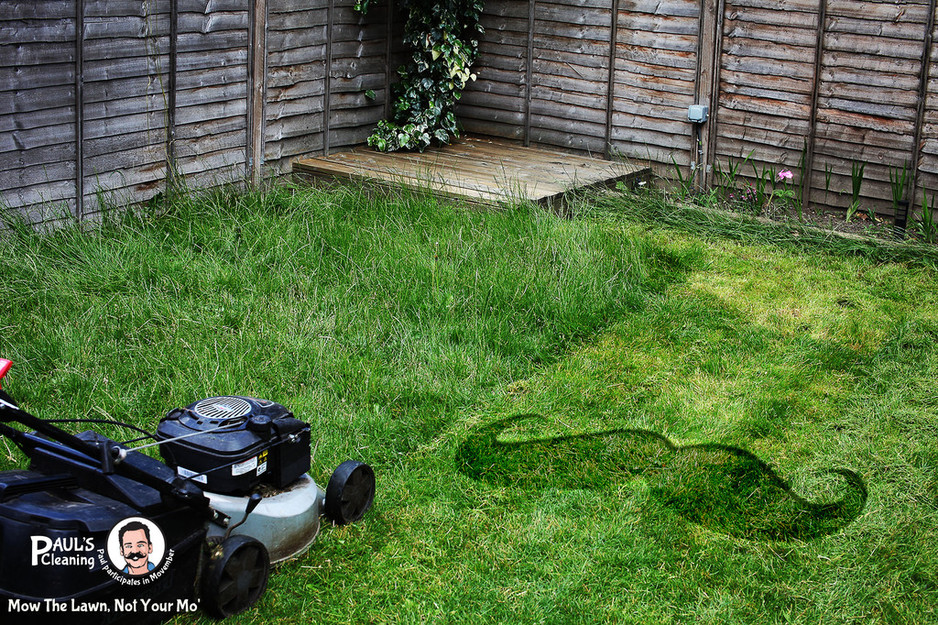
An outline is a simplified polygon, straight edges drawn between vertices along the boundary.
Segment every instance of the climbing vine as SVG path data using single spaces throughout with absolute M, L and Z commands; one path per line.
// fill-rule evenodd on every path
M 414 150 L 422 151 L 434 143 L 447 143 L 460 135 L 454 111 L 456 104 L 468 82 L 476 78 L 470 69 L 478 54 L 478 38 L 484 32 L 480 22 L 483 0 L 398 0 L 398 5 L 408 13 L 404 29 L 404 42 L 411 52 L 411 57 L 398 71 L 400 80 L 392 86 L 392 104 L 390 119 L 381 121 L 375 131 L 368 139 L 368 144 L 379 151 Z M 370 0 L 357 0 L 356 9 L 366 14 Z

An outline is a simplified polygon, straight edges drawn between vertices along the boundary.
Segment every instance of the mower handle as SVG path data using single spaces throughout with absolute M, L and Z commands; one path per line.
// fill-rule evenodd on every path
M 147 472 L 132 464 L 123 462 L 127 453 L 112 441 L 102 442 L 98 444 L 83 440 L 26 412 L 17 406 L 9 395 L 0 388 L 0 422 L 15 421 L 87 457 L 92 462 L 97 461 L 103 474 L 117 473 L 151 487 L 162 493 L 193 502 L 207 501 L 199 490 L 197 494 L 189 491 L 182 480 L 169 482 Z M 0 423 L 0 433 L 16 439 L 25 435 L 23 432 Z M 13 363 L 7 359 L 0 359 L 0 380 L 8 372 Z

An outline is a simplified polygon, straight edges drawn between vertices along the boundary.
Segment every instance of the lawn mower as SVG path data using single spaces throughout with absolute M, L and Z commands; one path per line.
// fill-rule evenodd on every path
M 176 613 L 200 610 L 220 619 L 254 606 L 266 589 L 270 565 L 304 553 L 318 535 L 321 515 L 338 525 L 358 521 L 372 505 L 375 489 L 375 474 L 367 464 L 349 459 L 337 467 L 323 491 L 310 476 L 310 427 L 280 404 L 267 400 L 239 396 L 211 397 L 168 412 L 153 435 L 132 425 L 117 423 L 144 435 L 121 443 L 89 430 L 73 435 L 53 424 L 64 420 L 39 419 L 23 410 L 0 388 L 0 433 L 18 446 L 29 459 L 29 469 L 0 472 L 0 622 L 32 622 L 37 615 L 66 615 L 69 623 L 156 622 Z M 11 361 L 0 359 L 0 381 L 11 367 Z M 141 452 L 148 447 L 158 447 L 162 461 Z

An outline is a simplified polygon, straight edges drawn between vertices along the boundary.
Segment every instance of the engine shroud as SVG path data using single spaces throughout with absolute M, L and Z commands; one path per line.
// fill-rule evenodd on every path
M 296 418 L 283 405 L 267 400 L 241 396 L 223 396 L 203 399 L 184 408 L 172 410 L 159 424 L 156 434 L 164 461 L 181 476 L 197 482 L 207 491 L 230 495 L 244 495 L 262 483 L 280 489 L 294 481 L 310 469 L 310 426 Z

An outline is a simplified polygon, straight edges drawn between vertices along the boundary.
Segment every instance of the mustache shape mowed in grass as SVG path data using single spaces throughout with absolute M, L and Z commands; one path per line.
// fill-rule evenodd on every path
M 499 435 L 509 427 L 522 421 L 544 418 L 534 413 L 509 417 L 476 429 L 456 450 L 456 465 L 460 472 L 474 479 L 505 486 L 601 489 L 639 475 L 647 480 L 653 496 L 688 521 L 734 537 L 755 540 L 807 540 L 839 531 L 859 516 L 866 503 L 867 489 L 861 478 L 851 470 L 833 469 L 827 471 L 845 478 L 847 490 L 840 500 L 828 503 L 815 503 L 800 496 L 767 464 L 750 452 L 740 448 L 717 444 L 677 446 L 660 433 L 639 429 L 623 429 L 514 442 L 498 441 Z

